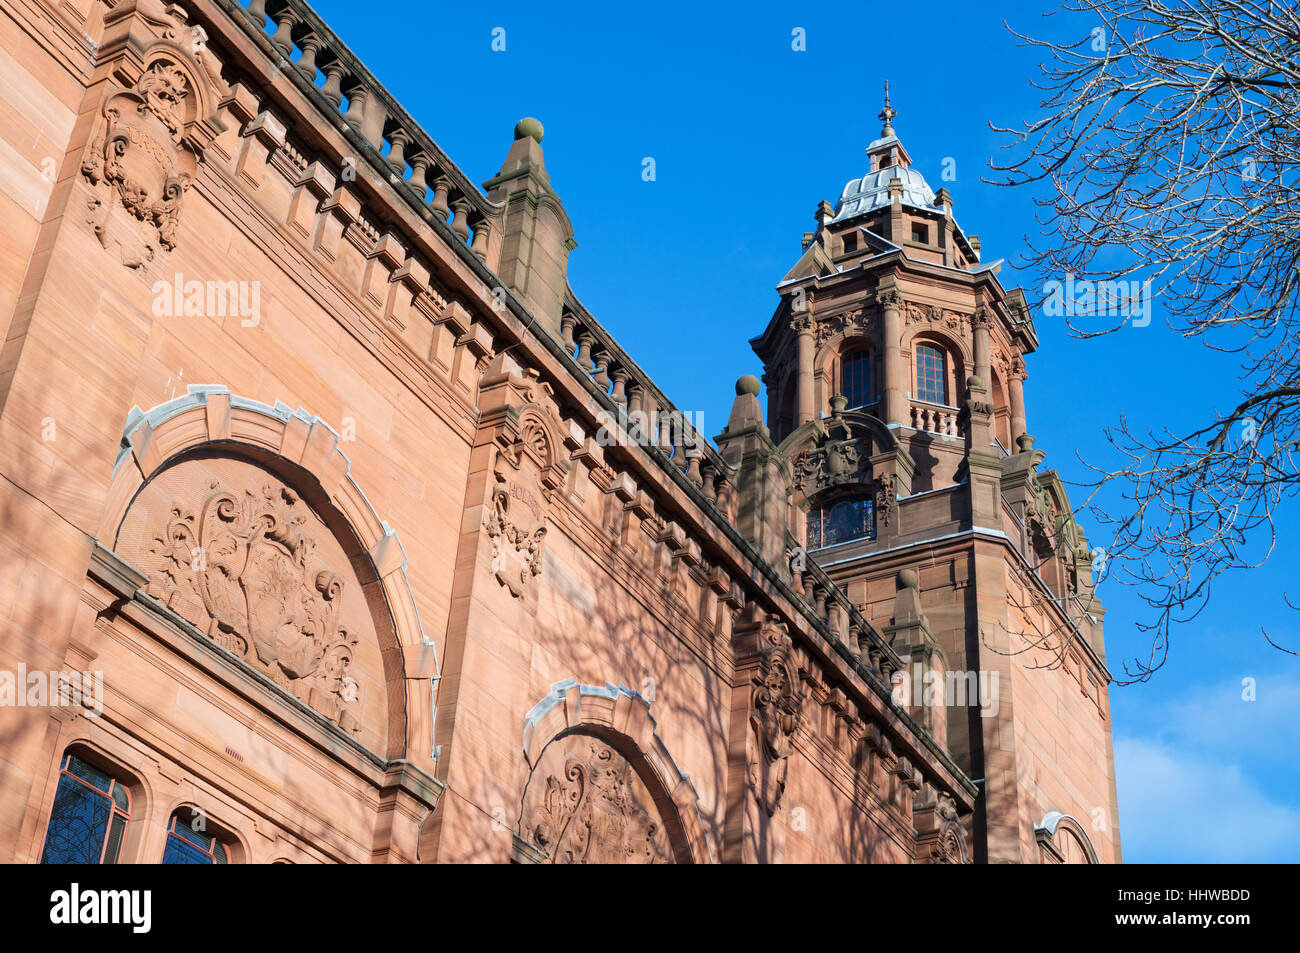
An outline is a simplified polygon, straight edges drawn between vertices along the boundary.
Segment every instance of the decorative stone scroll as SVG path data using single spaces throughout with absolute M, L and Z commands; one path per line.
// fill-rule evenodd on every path
M 675 862 L 668 839 L 648 790 L 629 762 L 601 738 L 578 732 L 561 738 L 549 744 L 530 780 L 524 799 L 522 834 L 541 854 L 545 862 L 560 864 L 614 863 L 619 864 L 658 864 Z
M 350 673 L 357 641 L 340 620 L 345 581 L 316 555 L 315 518 L 294 491 L 279 483 L 268 483 L 258 490 L 231 490 L 215 479 L 209 484 L 198 506 L 176 501 L 166 519 L 155 528 L 147 593 L 201 628 L 222 647 L 262 671 L 276 683 L 350 732 L 359 731 L 362 701 L 359 683 Z

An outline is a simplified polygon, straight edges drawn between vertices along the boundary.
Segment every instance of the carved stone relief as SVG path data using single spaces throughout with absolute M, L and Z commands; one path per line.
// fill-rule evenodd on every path
M 124 7 L 120 14 L 106 16 L 106 24 L 120 28 L 116 20 L 137 14 L 161 34 L 145 56 L 145 67 L 130 87 L 115 86 L 107 95 L 79 170 L 94 190 L 89 200 L 88 223 L 105 248 L 116 252 L 124 265 L 135 269 L 154 259 L 161 249 L 174 249 L 182 203 L 206 146 L 221 128 L 211 118 L 216 102 L 226 87 L 220 76 L 220 65 L 203 44 L 194 42 L 198 34 L 185 24 L 183 10 L 148 0 L 132 11 Z M 122 77 L 129 67 L 114 74 Z
M 828 441 L 823 446 L 806 450 L 796 458 L 794 466 L 794 486 L 806 496 L 810 496 L 827 487 L 855 482 L 861 461 L 861 455 L 855 440 Z
M 963 334 L 969 331 L 971 323 L 971 316 L 945 309 L 908 302 L 903 309 L 906 325 L 926 324 L 932 327 L 942 327 Z
M 513 596 L 520 597 L 532 586 L 534 579 L 542 573 L 543 544 L 547 532 L 542 505 L 525 484 L 502 477 L 493 492 L 492 504 L 483 527 L 492 541 L 491 568 L 498 581 L 509 589 Z
M 836 335 L 852 329 L 864 331 L 869 328 L 872 318 L 859 308 L 858 310 L 844 312 L 819 319 L 816 326 L 816 343 L 819 348 L 823 346 Z
M 548 863 L 565 864 L 613 863 L 622 864 L 658 864 L 675 862 L 665 829 L 650 793 L 630 762 L 601 738 L 579 732 L 551 742 L 530 777 L 523 800 L 520 836 L 535 847 Z
M 876 512 L 876 518 L 880 526 L 887 528 L 890 524 L 897 504 L 896 481 L 893 474 L 882 474 L 876 481 L 875 508 Z
M 952 798 L 944 794 L 938 794 L 934 808 L 937 835 L 931 843 L 927 859 L 930 864 L 962 864 L 967 862 L 964 830 L 960 823 L 955 804 Z
M 759 665 L 753 678 L 750 713 L 750 734 L 748 742 L 749 781 L 759 803 L 770 817 L 775 814 L 785 791 L 789 756 L 793 751 L 793 737 L 801 722 L 804 696 L 792 658 L 793 647 L 790 637 L 780 625 L 770 625 L 765 628 L 760 644 Z
M 344 550 L 308 504 L 274 475 L 242 460 L 187 461 L 165 471 L 148 484 L 125 517 L 114 549 L 149 576 L 146 592 L 289 693 L 351 733 L 361 733 L 367 706 L 372 708 L 371 726 L 380 731 L 383 705 L 369 697 L 382 694 L 382 670 L 374 628 L 364 596 Z

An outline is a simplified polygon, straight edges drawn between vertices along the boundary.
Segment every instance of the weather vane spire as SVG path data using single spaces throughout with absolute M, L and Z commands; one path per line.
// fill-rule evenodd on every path
M 888 79 L 884 83 L 885 93 L 885 103 L 882 111 L 878 117 L 884 123 L 881 134 L 882 138 L 888 138 L 894 136 L 895 132 L 892 125 L 892 120 L 897 114 L 890 104 L 889 85 Z

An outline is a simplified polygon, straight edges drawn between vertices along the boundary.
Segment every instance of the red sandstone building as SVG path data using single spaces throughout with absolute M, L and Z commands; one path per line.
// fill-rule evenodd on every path
M 755 349 L 765 366 L 767 421 L 756 378 L 742 378 L 725 432 L 701 436 L 580 302 L 565 278 L 574 231 L 543 165 L 541 124 L 521 121 L 499 174 L 478 189 L 301 0 L 254 0 L 246 10 L 217 0 L 10 0 L 0 12 L 0 199 L 4 222 L 0 286 L 0 860 L 16 862 L 1116 862 L 1120 856 L 1100 606 L 1091 589 L 1089 548 L 1057 478 L 1027 435 L 1021 382 L 1037 337 L 1023 293 L 1007 289 L 953 216 L 951 196 L 924 183 L 892 128 L 893 111 L 836 205 L 823 204 Z

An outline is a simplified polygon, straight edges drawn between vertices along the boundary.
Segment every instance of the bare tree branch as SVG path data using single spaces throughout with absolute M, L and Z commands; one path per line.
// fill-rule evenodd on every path
M 1046 59 L 1039 82 L 1043 116 L 1014 128 L 992 127 L 1008 136 L 1009 159 L 991 164 L 998 185 L 1036 188 L 1041 236 L 1030 244 L 1025 263 L 1044 277 L 1043 311 L 1059 306 L 1072 332 L 1083 338 L 1111 333 L 1134 321 L 1134 288 L 1148 309 L 1158 299 L 1170 328 L 1215 350 L 1238 355 L 1241 397 L 1236 406 L 1185 435 L 1132 427 L 1123 417 L 1106 435 L 1120 455 L 1119 468 L 1093 466 L 1086 509 L 1114 534 L 1107 575 L 1135 588 L 1153 612 L 1140 627 L 1152 635 L 1152 653 L 1128 670 L 1135 679 L 1149 678 L 1167 658 L 1173 625 L 1195 618 L 1207 605 L 1213 585 L 1224 573 L 1261 566 L 1276 543 L 1275 512 L 1300 486 L 1300 327 L 1297 323 L 1297 285 L 1300 279 L 1300 15 L 1294 5 L 1258 0 L 1198 0 L 1172 5 L 1146 0 L 1068 0 L 1054 24 L 1078 31 L 1067 39 L 1039 39 L 1007 28 Z M 1117 491 L 1126 506 L 1117 514 L 1100 503 L 1100 490 Z M 1080 298 L 1059 299 L 1061 286 L 1083 289 Z

